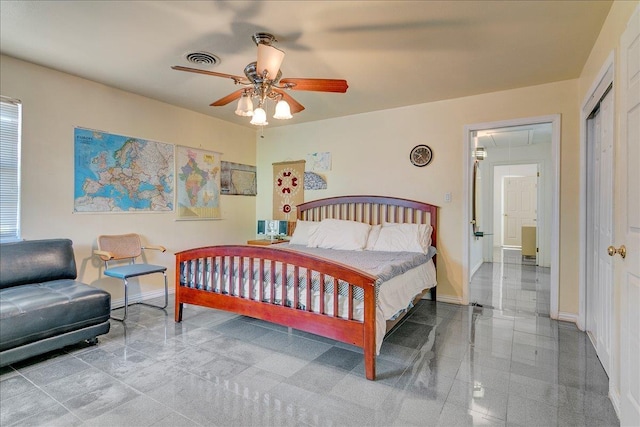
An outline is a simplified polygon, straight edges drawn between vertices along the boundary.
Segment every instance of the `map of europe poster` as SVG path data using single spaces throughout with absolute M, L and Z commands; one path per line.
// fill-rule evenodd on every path
M 174 145 L 82 128 L 74 128 L 74 212 L 131 212 L 152 211 L 165 212 L 174 210 Z

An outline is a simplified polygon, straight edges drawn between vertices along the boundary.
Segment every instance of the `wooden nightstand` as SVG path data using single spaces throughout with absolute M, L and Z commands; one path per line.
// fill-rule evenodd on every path
M 246 244 L 251 245 L 266 246 L 270 245 L 283 243 L 287 243 L 288 241 L 289 240 L 279 239 L 272 239 L 274 240 L 268 239 L 261 239 L 257 240 L 248 240 Z

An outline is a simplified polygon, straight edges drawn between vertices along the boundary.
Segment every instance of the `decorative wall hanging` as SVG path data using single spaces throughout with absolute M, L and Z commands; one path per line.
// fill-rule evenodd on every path
M 256 167 L 254 166 L 222 161 L 221 162 L 221 172 L 220 176 L 221 188 L 221 194 L 226 195 L 242 195 L 255 196 L 257 193 L 257 182 Z
M 306 171 L 304 174 L 304 190 L 318 190 L 327 189 L 327 182 L 325 177 L 319 174 L 312 172 Z
M 207 219 L 221 219 L 220 196 L 220 153 L 187 147 L 178 146 L 176 150 L 176 164 L 177 178 L 176 182 L 177 192 L 177 213 L 178 219 L 188 220 Z
M 272 219 L 279 220 L 295 221 L 296 217 L 296 206 L 304 202 L 304 181 L 305 159 L 296 161 L 273 163 L 274 190 L 273 191 L 273 215 Z
M 174 211 L 174 145 L 114 134 L 96 130 L 76 127 L 74 131 L 74 212 L 155 212 Z
M 331 170 L 331 152 L 319 152 L 317 153 L 311 153 L 307 154 L 306 159 L 306 171 L 327 171 Z

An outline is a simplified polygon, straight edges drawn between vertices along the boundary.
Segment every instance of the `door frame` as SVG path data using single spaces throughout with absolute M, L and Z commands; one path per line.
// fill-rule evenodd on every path
M 559 262 L 559 188 L 560 166 L 560 140 L 561 118 L 560 114 L 550 115 L 474 124 L 464 126 L 462 159 L 463 165 L 463 238 L 462 247 L 463 251 L 462 266 L 463 282 L 462 293 L 462 305 L 469 305 L 469 285 L 471 280 L 470 267 L 470 243 L 472 235 L 471 224 L 471 185 L 473 161 L 471 154 L 473 149 L 473 133 L 479 131 L 500 128 L 546 123 L 550 123 L 552 127 L 551 156 L 551 166 L 552 174 L 550 178 L 552 191 L 551 222 L 547 227 L 551 234 L 550 249 L 551 264 L 550 269 L 550 317 L 558 320 Z M 574 322 L 575 318 L 569 319 L 560 319 Z
M 609 86 L 614 83 L 615 69 L 613 50 L 608 56 L 595 80 L 587 94 L 585 99 L 582 104 L 580 119 L 580 194 L 579 226 L 580 228 L 578 247 L 579 253 L 578 259 L 579 263 L 579 304 L 578 311 L 577 326 L 581 331 L 586 331 L 586 274 L 588 258 L 586 245 L 587 243 L 587 211 L 589 207 L 587 205 L 587 176 L 590 171 L 587 170 L 587 120 L 589 116 L 602 97 L 606 92 Z M 615 116 L 615 98 L 614 99 L 614 118 Z M 615 89 L 612 95 L 615 97 Z M 613 230 L 615 238 L 615 226 Z

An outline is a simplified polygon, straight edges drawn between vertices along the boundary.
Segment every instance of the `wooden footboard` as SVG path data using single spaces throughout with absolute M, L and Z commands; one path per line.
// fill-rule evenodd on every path
M 176 266 L 175 321 L 181 322 L 184 303 L 224 310 L 316 334 L 363 348 L 364 352 L 366 378 L 375 380 L 375 329 L 376 316 L 374 276 L 340 263 L 283 249 L 247 246 L 212 246 L 183 251 L 176 254 Z M 363 295 L 363 313 L 356 313 L 355 295 Z

